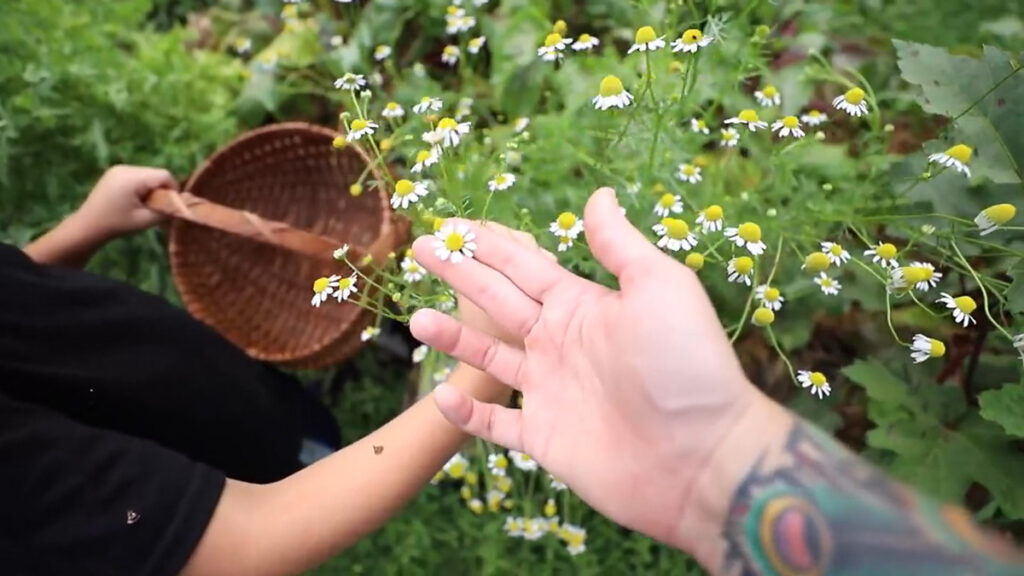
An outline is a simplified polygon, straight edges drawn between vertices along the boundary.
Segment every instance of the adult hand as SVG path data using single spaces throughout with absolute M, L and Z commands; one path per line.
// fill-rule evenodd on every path
M 85 201 L 71 219 L 90 236 L 105 240 L 151 227 L 161 222 L 164 216 L 150 209 L 144 202 L 150 191 L 159 188 L 168 188 L 177 189 L 177 183 L 169 172 L 162 169 L 122 165 L 118 165 L 108 170 L 97 183 Z
M 522 350 L 433 310 L 421 310 L 412 319 L 412 333 L 424 343 L 482 369 L 524 393 L 522 411 L 475 401 L 449 386 L 435 390 L 436 403 L 449 420 L 469 432 L 506 447 L 528 453 L 596 509 L 620 523 L 680 547 L 690 548 L 694 543 L 681 540 L 679 527 L 695 484 L 726 434 L 759 395 L 746 379 L 707 296 L 692 272 L 662 253 L 624 218 L 611 189 L 600 189 L 591 198 L 585 211 L 586 238 L 599 262 L 619 279 L 620 290 L 611 290 L 571 274 L 540 252 L 509 241 L 492 227 L 471 223 L 478 248 L 473 258 L 454 264 L 436 257 L 433 237 L 418 238 L 414 249 L 422 264 L 478 305 L 500 325 L 525 341 Z

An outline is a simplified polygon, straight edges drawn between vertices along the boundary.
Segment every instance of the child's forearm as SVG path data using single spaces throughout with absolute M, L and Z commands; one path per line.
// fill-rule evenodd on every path
M 44 264 L 55 264 L 79 268 L 85 265 L 94 252 L 108 240 L 100 235 L 96 229 L 81 223 L 76 213 L 69 216 L 56 227 L 23 248 L 24 252 L 35 261 Z
M 275 484 L 261 486 L 229 481 L 203 538 L 185 570 L 185 574 L 236 574 L 265 575 L 292 574 L 315 566 L 378 528 L 413 498 L 460 446 L 467 436 L 448 423 L 436 408 L 429 395 L 376 431 L 328 458 Z M 498 403 L 508 398 L 508 389 L 473 368 L 461 364 L 448 381 L 481 400 Z

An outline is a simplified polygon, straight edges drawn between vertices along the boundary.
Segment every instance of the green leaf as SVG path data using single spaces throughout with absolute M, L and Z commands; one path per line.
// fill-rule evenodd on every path
M 1019 437 L 1024 437 L 1024 385 L 1018 384 L 1008 384 L 999 389 L 987 391 L 979 395 L 980 415 L 987 420 L 1000 425 L 1009 434 Z
M 917 100 L 925 111 L 954 118 L 953 130 L 956 141 L 933 145 L 932 149 L 962 142 L 975 149 L 971 165 L 975 175 L 985 177 L 997 183 L 1021 183 L 1023 174 L 1017 159 L 1024 158 L 1024 117 L 1010 105 L 1024 101 L 1024 75 L 1009 56 L 998 49 L 986 46 L 982 58 L 953 55 L 943 48 L 910 42 L 894 40 L 900 70 L 905 80 L 923 90 Z
M 1018 259 L 1010 268 L 1007 272 L 1013 278 L 1013 282 L 1007 290 L 1005 294 L 1007 302 L 1007 309 L 1012 312 L 1024 312 L 1024 259 Z

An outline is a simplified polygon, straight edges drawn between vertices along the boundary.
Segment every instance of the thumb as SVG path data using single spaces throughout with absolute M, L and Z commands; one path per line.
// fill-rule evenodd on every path
M 625 217 L 611 188 L 603 187 L 593 193 L 586 206 L 584 216 L 586 238 L 593 254 L 602 266 L 618 278 L 620 286 L 624 288 L 644 269 L 649 269 L 653 261 L 662 258 L 663 254 L 638 230 Z

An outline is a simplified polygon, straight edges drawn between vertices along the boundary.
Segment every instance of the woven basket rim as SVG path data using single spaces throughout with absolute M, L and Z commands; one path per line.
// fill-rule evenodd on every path
M 241 133 L 207 157 L 188 178 L 182 187 L 182 191 L 190 191 L 196 182 L 207 173 L 216 161 L 251 140 L 279 133 L 293 133 L 297 131 L 305 131 L 315 133 L 331 139 L 341 135 L 338 131 L 324 126 L 303 122 L 283 122 L 260 127 Z M 311 342 L 307 347 L 286 352 L 275 352 L 264 349 L 245 349 L 246 353 L 259 360 L 283 364 L 291 364 L 315 357 L 341 340 L 352 337 L 351 327 L 360 325 L 365 310 L 358 310 L 350 322 L 339 323 L 320 342 Z M 170 225 L 169 242 L 169 253 L 173 278 L 183 302 L 193 315 L 200 318 L 209 318 L 205 311 L 206 306 L 189 285 L 177 262 L 183 255 L 183 249 L 176 239 L 181 229 L 192 224 L 183 220 L 174 219 Z M 379 238 L 389 233 L 395 224 L 388 213 L 389 201 L 383 189 L 379 189 L 375 192 L 381 200 L 381 208 L 384 212 L 376 237 Z M 384 176 L 379 168 L 360 147 L 347 147 L 340 153 L 357 153 L 369 166 L 374 178 L 382 182 Z M 346 301 L 345 306 L 358 306 Z

